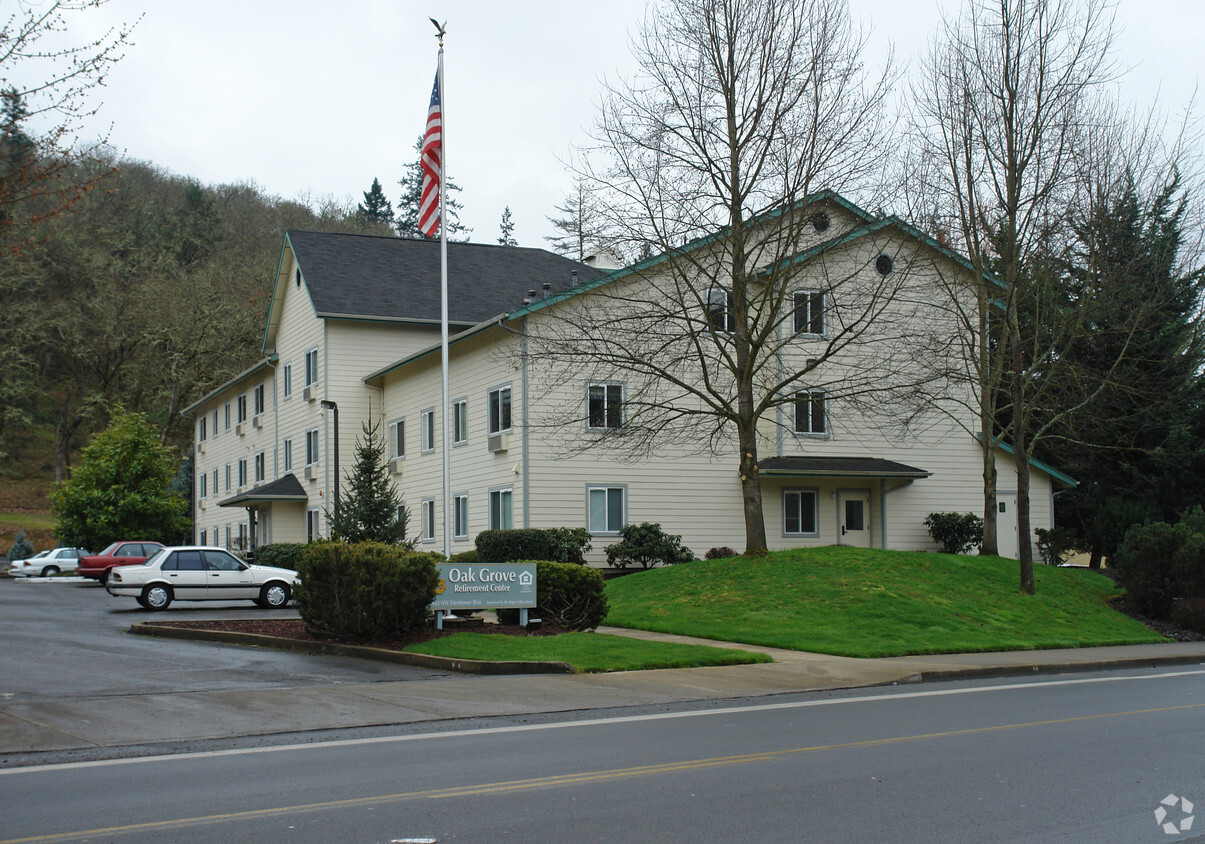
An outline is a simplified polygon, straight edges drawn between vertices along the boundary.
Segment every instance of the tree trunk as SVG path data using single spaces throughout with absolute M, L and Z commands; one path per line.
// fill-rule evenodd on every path
M 742 425 L 739 438 L 741 451 L 740 474 L 746 534 L 746 547 L 744 552 L 745 556 L 763 556 L 768 552 L 760 478 L 757 465 L 757 448 L 754 432 L 748 431 Z
M 1031 536 L 1030 509 L 1030 478 L 1024 393 L 1023 371 L 1018 354 L 1014 351 L 1013 400 L 1013 445 L 1017 479 L 1017 501 L 1018 555 L 1020 567 L 1020 591 L 1027 595 L 1034 595 L 1035 589 Z

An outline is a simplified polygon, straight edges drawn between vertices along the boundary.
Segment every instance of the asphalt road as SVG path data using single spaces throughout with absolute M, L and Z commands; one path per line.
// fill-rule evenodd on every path
M 1184 824 L 1197 805 L 1205 809 L 1205 670 L 1195 667 L 1007 682 L 969 683 L 803 695 L 711 710 L 650 711 L 605 718 L 498 726 L 290 746 L 0 770 L 3 816 L 0 844 L 22 841 L 207 842 L 226 840 L 277 842 L 698 842 L 702 841 L 837 842 L 1199 842 Z M 1177 824 L 1172 835 L 1156 824 L 1155 810 L 1172 794 L 1163 822 Z
M 0 698 L 11 700 L 57 700 L 65 697 L 294 688 L 333 684 L 382 682 L 448 676 L 442 672 L 365 660 L 307 655 L 189 641 L 152 639 L 127 633 L 132 622 L 153 618 L 178 620 L 232 617 L 297 617 L 294 609 L 261 610 L 249 602 L 178 602 L 159 614 L 145 611 L 132 599 L 111 597 L 95 582 L 27 583 L 0 577 L 0 617 L 3 621 L 3 646 L 0 650 Z

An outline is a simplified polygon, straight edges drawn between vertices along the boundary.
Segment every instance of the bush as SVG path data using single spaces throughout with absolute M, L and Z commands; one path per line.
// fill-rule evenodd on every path
M 478 560 L 492 562 L 513 562 L 523 560 L 546 560 L 569 563 L 584 564 L 584 552 L 590 548 L 590 536 L 585 528 L 551 528 L 547 529 L 513 529 L 481 531 L 475 539 Z
M 620 530 L 621 541 L 606 547 L 608 564 L 624 569 L 630 564 L 638 564 L 644 569 L 651 568 L 658 563 L 671 564 L 691 561 L 695 559 L 693 552 L 681 545 L 681 536 L 663 533 L 660 524 L 646 522 L 636 525 L 628 525 Z
M 1075 552 L 1082 549 L 1082 541 L 1078 535 L 1073 529 L 1065 527 L 1055 527 L 1049 530 L 1036 527 L 1035 532 L 1039 554 L 1043 562 L 1048 565 L 1059 565 L 1063 563 Z
M 983 537 L 983 520 L 972 513 L 951 513 L 932 513 L 927 516 L 924 522 L 930 536 L 942 549 L 945 553 L 963 554 L 981 545 Z
M 15 540 L 8 552 L 8 559 L 12 561 L 28 559 L 34 555 L 34 549 L 31 543 L 27 540 L 26 535 L 24 530 L 19 530 L 16 535 Z
M 529 613 L 547 623 L 574 630 L 589 630 L 597 627 L 605 617 L 608 611 L 602 575 L 598 570 L 580 565 L 550 561 L 536 561 L 537 607 Z M 502 608 L 497 610 L 499 621 L 505 624 L 517 624 L 519 615 L 519 609 Z
M 1172 613 L 1172 619 L 1181 628 L 1205 635 L 1205 597 L 1183 598 L 1175 603 Z
M 309 634 L 342 642 L 357 643 L 388 640 L 423 626 L 439 580 L 436 562 L 442 560 L 442 555 L 410 551 L 401 547 L 379 543 L 348 544 L 339 542 L 322 541 L 306 544 L 298 568 L 300 583 L 295 594 L 297 608 Z
M 300 566 L 304 550 L 306 546 L 300 543 L 274 543 L 260 546 L 255 549 L 254 562 L 259 565 L 270 566 L 298 570 Z
M 476 550 L 468 550 L 451 555 L 448 562 L 455 563 L 474 563 L 478 562 L 478 555 Z
M 1117 571 L 1119 580 L 1142 612 L 1160 618 L 1168 618 L 1177 599 L 1205 597 L 1205 514 L 1200 507 L 1194 507 L 1176 524 L 1154 522 L 1132 527 L 1110 561 L 1110 567 Z
M 737 556 L 738 552 L 731 548 L 726 546 L 713 548 L 708 550 L 705 555 L 705 559 L 709 560 L 733 557 Z

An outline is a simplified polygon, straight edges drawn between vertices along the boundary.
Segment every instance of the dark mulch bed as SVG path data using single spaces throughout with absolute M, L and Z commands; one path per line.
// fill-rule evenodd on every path
M 336 641 L 328 638 L 315 637 L 307 631 L 301 619 L 232 619 L 226 620 L 175 622 L 162 622 L 171 626 L 192 629 L 244 633 L 307 641 Z M 570 631 L 545 623 L 539 630 L 532 633 L 517 625 L 506 625 L 495 623 L 456 625 L 449 622 L 443 631 L 427 628 L 387 641 L 360 643 L 369 646 L 388 650 L 401 651 L 410 645 L 421 643 L 459 632 L 471 632 L 489 634 L 525 636 L 532 635 L 553 635 Z
M 1169 619 L 1156 619 L 1142 614 L 1128 597 L 1123 595 L 1109 599 L 1109 604 L 1115 609 L 1137 620 L 1164 637 L 1178 641 L 1205 641 L 1205 636 L 1192 630 L 1181 628 Z

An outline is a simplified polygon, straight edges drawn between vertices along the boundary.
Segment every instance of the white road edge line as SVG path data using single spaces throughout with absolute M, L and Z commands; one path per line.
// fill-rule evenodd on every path
M 0 776 L 44 773 L 87 768 L 260 754 L 418 741 L 630 723 L 648 721 L 731 715 L 749 712 L 782 710 L 908 699 L 983 693 L 1035 688 L 1144 680 L 1158 680 L 1179 677 L 1205 675 L 1205 669 L 1139 675 L 1054 680 L 952 689 L 931 690 L 783 703 L 770 703 L 718 709 L 671 713 L 661 713 L 536 724 L 342 740 L 248 748 L 243 748 L 117 759 L 86 761 L 0 769 Z

